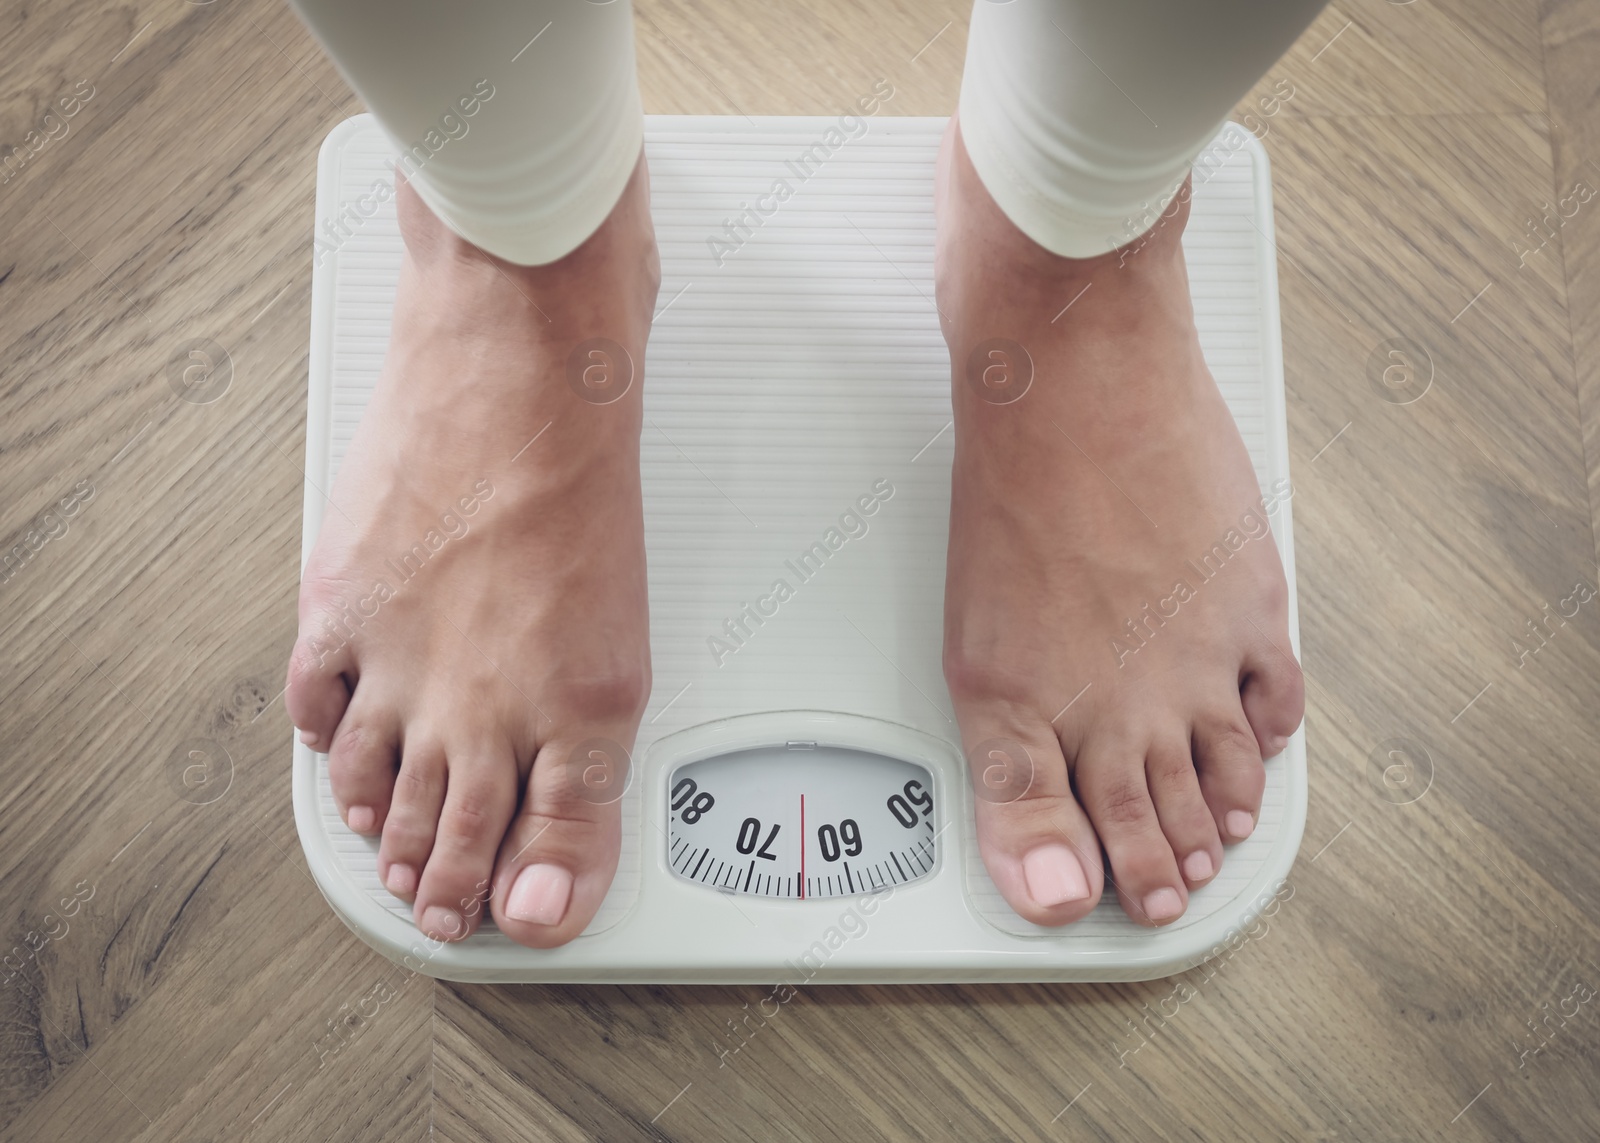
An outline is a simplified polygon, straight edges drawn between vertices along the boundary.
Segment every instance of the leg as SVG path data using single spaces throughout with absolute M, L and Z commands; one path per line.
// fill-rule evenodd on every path
M 1216 875 L 1224 846 L 1252 832 L 1264 782 L 1263 760 L 1279 752 L 1302 718 L 1301 672 L 1288 651 L 1285 578 L 1259 506 L 1261 496 L 1246 449 L 1199 351 L 1180 239 L 1189 208 L 1182 188 L 1191 162 L 1244 93 L 1314 17 L 1324 0 L 1189 5 L 1158 0 L 1102 5 L 1079 0 L 976 3 L 959 115 L 946 135 L 939 172 L 936 285 L 952 361 L 956 438 L 946 611 L 945 669 L 968 751 L 994 738 L 1022 744 L 1036 768 L 1031 790 L 1016 803 L 978 803 L 979 844 L 996 885 L 1024 918 L 1059 925 L 1087 914 L 1102 891 L 1102 846 L 1123 908 L 1140 924 L 1168 924 L 1186 909 L 1188 891 Z M 1019 343 L 1033 360 L 1033 386 L 1013 404 L 985 389 L 989 339 Z M 1244 527 L 1250 535 L 1212 579 L 1187 567 Z
M 302 577 L 299 638 L 290 662 L 287 707 L 305 742 L 328 753 L 333 792 L 351 829 L 380 837 L 379 873 L 429 936 L 451 941 L 474 931 L 486 901 L 506 934 L 533 947 L 560 944 L 583 931 L 611 883 L 621 838 L 618 804 L 584 783 L 595 738 L 630 747 L 651 685 L 638 446 L 642 414 L 640 372 L 658 279 L 627 5 L 489 4 L 462 11 L 440 4 L 300 0 L 301 11 L 403 152 L 397 196 L 405 250 L 385 368 L 332 490 L 326 521 Z

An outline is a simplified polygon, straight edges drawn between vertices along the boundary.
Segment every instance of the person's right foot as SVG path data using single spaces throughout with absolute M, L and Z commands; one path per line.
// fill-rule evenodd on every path
M 1200 351 L 1181 244 L 1187 200 L 1132 253 L 1077 260 L 1055 256 L 1019 230 L 996 205 L 968 158 L 953 119 L 939 161 L 936 287 L 954 367 L 955 448 L 943 658 L 959 725 L 980 774 L 994 767 L 1011 781 L 977 804 L 979 847 L 995 885 L 1021 917 L 1047 926 L 1068 923 L 1089 912 L 1103 891 L 1102 845 L 1122 906 L 1141 925 L 1171 924 L 1187 908 L 1188 892 L 1216 876 L 1227 844 L 1244 839 L 1255 827 L 1265 776 L 1262 759 L 1280 752 L 1304 712 L 1301 670 L 1289 651 L 1286 580 L 1266 521 L 1250 456 Z
M 487 899 L 499 929 L 523 944 L 545 948 L 570 941 L 590 922 L 611 883 L 620 846 L 617 755 L 595 739 L 630 748 L 651 686 L 639 465 L 643 355 L 660 277 L 642 156 L 625 193 L 600 229 L 571 254 L 547 266 L 521 267 L 496 259 L 453 235 L 406 185 L 398 189 L 404 256 L 385 368 L 337 479 L 300 592 L 300 633 L 289 667 L 286 706 L 304 741 L 328 755 L 332 790 L 347 824 L 359 834 L 381 834 L 378 872 L 392 893 L 414 903 L 415 923 L 432 938 L 458 940 L 475 930 Z

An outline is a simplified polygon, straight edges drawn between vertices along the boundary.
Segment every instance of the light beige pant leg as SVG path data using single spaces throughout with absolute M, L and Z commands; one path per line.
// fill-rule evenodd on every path
M 1064 257 L 1090 257 L 1117 248 L 1149 228 L 1188 174 L 1191 162 L 1219 130 L 1231 109 L 1316 17 L 1328 0 L 975 0 L 959 107 L 961 134 L 980 179 L 1009 218 L 1036 242 Z
M 622 0 L 290 0 L 402 154 L 400 166 L 429 207 L 456 233 L 493 254 L 519 264 L 545 264 L 568 254 L 597 229 L 620 198 L 642 147 L 642 115 L 635 70 L 631 4 Z

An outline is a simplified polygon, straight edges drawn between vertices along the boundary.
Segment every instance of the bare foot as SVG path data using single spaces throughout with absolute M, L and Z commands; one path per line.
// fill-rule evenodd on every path
M 639 466 L 642 358 L 660 276 L 642 156 L 625 193 L 601 228 L 573 253 L 549 266 L 521 267 L 495 259 L 451 233 L 406 185 L 398 193 L 405 250 L 384 371 L 339 474 L 299 595 L 300 634 L 289 665 L 287 709 L 309 746 L 328 753 L 332 790 L 347 824 L 359 834 L 381 834 L 378 870 L 390 892 L 413 903 L 418 928 L 436 939 L 459 940 L 476 929 L 486 900 L 500 929 L 523 944 L 545 948 L 571 940 L 592 920 L 614 874 L 620 845 L 619 793 L 624 755 L 597 739 L 629 749 L 651 686 Z
M 1061 925 L 1087 914 L 1103 889 L 1102 845 L 1123 909 L 1141 924 L 1169 924 L 1187 908 L 1188 891 L 1215 876 L 1225 845 L 1253 831 L 1264 783 L 1263 759 L 1279 752 L 1303 716 L 1302 678 L 1287 636 L 1286 583 L 1247 450 L 1200 354 L 1180 240 L 1187 205 L 1132 253 L 1076 261 L 1055 256 L 1026 237 L 999 210 L 970 163 L 953 119 L 942 149 L 938 179 L 937 294 L 952 358 L 956 438 L 945 619 L 945 671 L 969 757 L 980 769 L 1032 764 L 1031 785 L 1019 799 L 979 798 L 977 824 L 981 851 L 996 886 L 1019 915 L 1038 924 Z

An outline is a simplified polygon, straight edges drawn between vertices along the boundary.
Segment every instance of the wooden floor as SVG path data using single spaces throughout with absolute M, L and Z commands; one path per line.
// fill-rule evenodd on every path
M 1600 0 L 1336 0 L 1246 102 L 1274 162 L 1311 769 L 1310 817 L 1291 900 L 1229 959 L 1170 981 L 1093 987 L 810 988 L 720 1067 L 728 1027 L 766 994 L 751 988 L 468 987 L 409 977 L 362 946 L 328 910 L 307 873 L 288 805 L 289 727 L 279 694 L 295 627 L 315 150 L 331 125 L 362 108 L 280 2 L 43 5 L 19 0 L 0 9 L 0 140 L 19 144 L 64 97 L 77 112 L 0 191 L 0 532 L 9 549 L 53 503 L 72 505 L 65 525 L 0 590 L 0 947 L 0 1132 L 14 1140 L 970 1140 L 1119 1139 L 1595 1140 L 1600 1129 L 1600 598 L 1586 603 L 1520 666 L 1515 639 L 1597 577 L 1595 523 L 1600 510 L 1600 202 L 1575 187 L 1600 188 Z M 639 0 L 637 18 L 645 107 L 652 112 L 837 113 L 881 77 L 894 86 L 891 114 L 946 114 L 955 106 L 967 19 L 961 0 L 740 4 Z M 196 337 L 225 346 L 236 369 L 224 400 L 189 404 L 168 383 L 173 353 Z M 1418 365 L 1411 389 L 1383 387 L 1394 338 Z M 1409 740 L 1410 783 L 1384 785 L 1391 739 Z M 1527 237 L 1548 203 L 1553 234 Z M 1293 89 L 1269 117 L 1256 98 Z

